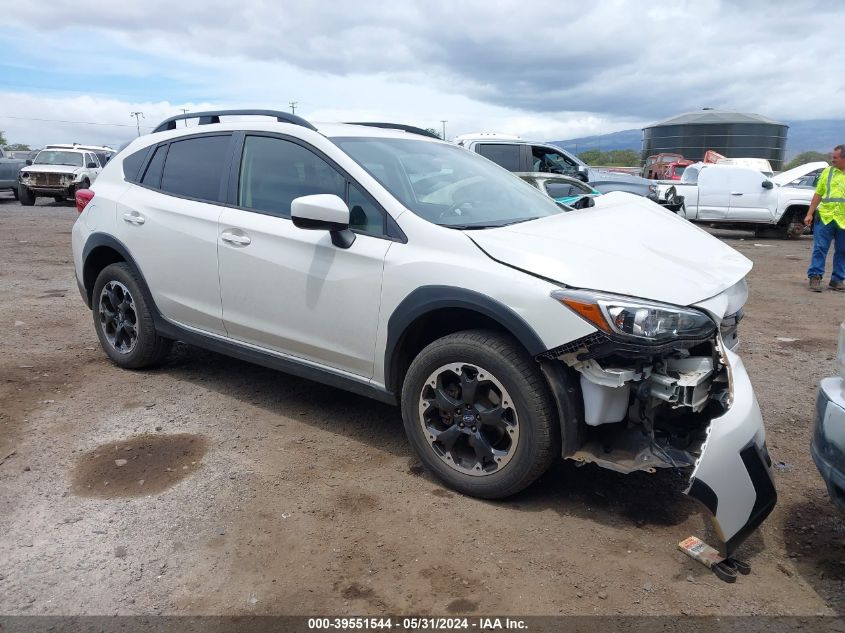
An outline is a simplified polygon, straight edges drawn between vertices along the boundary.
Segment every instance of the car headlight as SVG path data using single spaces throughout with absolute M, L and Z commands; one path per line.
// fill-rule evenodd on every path
M 550 294 L 553 298 L 572 310 L 604 332 L 634 339 L 641 342 L 665 343 L 670 340 L 708 338 L 716 332 L 716 325 L 710 317 L 698 310 L 621 296 L 583 291 L 555 290 Z

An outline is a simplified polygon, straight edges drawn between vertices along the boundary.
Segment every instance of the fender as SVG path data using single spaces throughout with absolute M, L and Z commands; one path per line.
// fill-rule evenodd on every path
M 388 331 L 384 359 L 386 385 L 393 385 L 396 378 L 397 366 L 396 351 L 402 337 L 410 325 L 425 314 L 446 308 L 458 308 L 472 310 L 497 322 L 519 341 L 533 358 L 547 349 L 532 327 L 508 307 L 486 295 L 458 287 L 442 286 L 423 286 L 413 291 L 395 308 L 388 321 Z
M 90 255 L 96 249 L 100 247 L 107 247 L 117 252 L 141 279 L 142 283 L 142 291 L 145 301 L 150 309 L 157 329 L 163 330 L 169 326 L 168 322 L 164 320 L 150 292 L 143 273 L 125 245 L 114 237 L 108 234 L 96 232 L 91 234 L 86 241 L 82 253 L 83 271 Z M 89 308 L 92 308 L 92 295 L 95 279 L 84 280 L 84 297 Z

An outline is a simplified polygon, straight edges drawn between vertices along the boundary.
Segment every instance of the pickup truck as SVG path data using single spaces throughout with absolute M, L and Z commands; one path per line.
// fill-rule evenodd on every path
M 677 212 L 691 221 L 729 228 L 757 230 L 771 228 L 777 237 L 796 238 L 803 234 L 805 228 L 803 222 L 813 195 L 812 189 L 782 185 L 753 168 L 720 164 L 695 163 L 685 169 L 680 182 L 674 181 L 658 181 L 658 197 L 662 199 L 671 194 L 669 187 L 674 186 L 677 195 L 683 196 L 684 202 Z
M 0 190 L 11 190 L 15 198 L 18 199 L 18 177 L 20 169 L 25 166 L 25 160 L 10 158 L 4 150 L 0 147 Z

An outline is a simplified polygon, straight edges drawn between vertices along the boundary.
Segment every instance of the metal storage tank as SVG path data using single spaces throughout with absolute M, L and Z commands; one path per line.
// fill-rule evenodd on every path
M 729 158 L 750 157 L 768 159 L 774 171 L 781 171 L 784 162 L 788 125 L 757 114 L 733 112 L 706 108 L 700 111 L 683 114 L 643 128 L 643 141 L 642 160 L 653 154 L 671 152 L 680 154 L 694 161 L 703 160 L 706 150 L 713 150 Z

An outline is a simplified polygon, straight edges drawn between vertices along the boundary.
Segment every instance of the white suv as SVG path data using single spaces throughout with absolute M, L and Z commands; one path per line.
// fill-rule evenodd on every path
M 33 160 L 26 160 L 27 166 L 21 169 L 18 176 L 18 197 L 22 205 L 29 206 L 34 205 L 36 197 L 52 196 L 56 201 L 62 201 L 69 197 L 74 197 L 76 191 L 89 188 L 100 173 L 104 164 L 113 153 L 109 147 L 84 146 L 77 144 L 65 144 L 63 145 L 49 145 L 40 151 Z
M 105 353 L 120 367 L 145 368 L 162 360 L 176 339 L 401 405 L 406 434 L 425 465 L 453 489 L 487 499 L 509 496 L 530 485 L 560 456 L 626 473 L 668 467 L 692 470 L 689 492 L 713 513 L 728 553 L 764 520 L 776 502 L 760 411 L 742 361 L 734 351 L 751 262 L 716 239 L 644 199 L 611 192 L 601 210 L 571 210 L 489 161 L 454 145 L 405 130 L 345 124 L 314 124 L 282 112 L 240 110 L 175 116 L 113 157 L 91 191 L 76 194 L 81 214 L 72 231 L 77 281 Z M 219 121 L 225 114 L 271 115 L 271 122 Z M 200 116 L 200 127 L 176 128 L 176 120 Z

